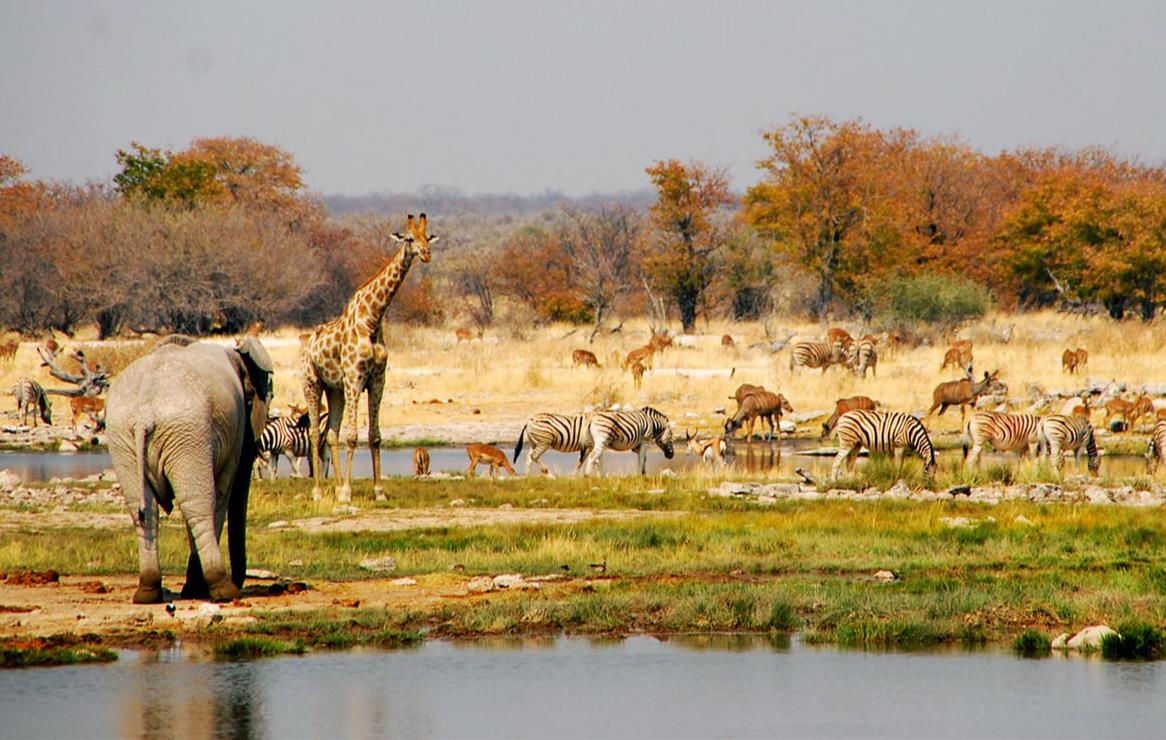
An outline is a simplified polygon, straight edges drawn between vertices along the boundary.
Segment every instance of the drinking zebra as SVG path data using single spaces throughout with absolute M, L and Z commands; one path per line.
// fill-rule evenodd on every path
M 32 415 L 34 428 L 37 424 L 37 415 L 47 425 L 52 425 L 51 406 L 43 389 L 39 383 L 30 379 L 22 378 L 12 387 L 11 392 L 16 399 L 17 411 L 21 418 L 21 426 L 28 426 L 28 416 Z
M 998 451 L 1028 453 L 1035 457 L 1038 445 L 1038 431 L 1041 420 L 1039 416 L 1028 414 L 1016 414 L 985 411 L 975 411 L 965 424 L 962 445 L 964 457 L 968 468 L 977 467 L 983 447 L 988 444 Z
M 861 409 L 844 413 L 838 421 L 835 429 L 839 450 L 832 467 L 831 476 L 837 478 L 845 461 L 848 471 L 853 469 L 854 461 L 863 446 L 872 452 L 893 452 L 896 464 L 900 464 L 905 450 L 909 448 L 922 458 L 926 475 L 933 475 L 936 469 L 935 453 L 927 432 L 920 421 L 909 414 L 898 412 L 881 412 Z
M 551 413 L 541 413 L 530 417 L 520 432 L 513 456 L 513 462 L 517 463 L 525 441 L 530 445 L 526 461 L 526 474 L 530 474 L 532 465 L 538 464 L 544 474 L 550 474 L 549 469 L 540 461 L 543 454 L 552 449 L 562 452 L 580 452 L 584 449 L 587 430 L 587 415 L 575 415 L 571 416 Z M 581 455 L 576 471 L 582 465 L 583 459 Z
M 1038 454 L 1043 452 L 1053 464 L 1059 473 L 1064 465 L 1064 452 L 1073 451 L 1077 457 L 1084 451 L 1088 456 L 1088 469 L 1092 475 L 1098 475 L 1100 460 L 1092 425 L 1087 418 L 1076 416 L 1067 416 L 1058 414 L 1046 417 L 1041 421 L 1038 431 Z
M 619 451 L 633 451 L 638 454 L 640 475 L 645 474 L 647 449 L 646 444 L 649 440 L 656 442 L 668 460 L 674 456 L 673 439 L 669 421 L 664 414 L 649 406 L 638 410 L 598 412 L 591 416 L 587 425 L 587 434 L 584 440 L 585 447 L 581 457 L 585 457 L 584 475 L 590 475 L 596 465 L 600 463 L 603 452 L 608 449 Z
M 285 416 L 270 420 L 265 427 L 258 444 L 257 469 L 267 468 L 270 479 L 274 480 L 277 475 L 280 456 L 287 455 L 294 477 L 300 477 L 300 459 L 306 457 L 309 461 L 309 475 L 312 474 L 309 430 L 310 424 L 308 414 L 304 413 Z M 321 455 L 322 475 L 327 476 L 330 458 L 328 448 L 323 439 L 327 426 L 328 412 L 322 412 L 321 419 L 319 441 Z
M 792 371 L 799 366 L 807 368 L 821 368 L 824 373 L 830 366 L 844 361 L 844 356 L 840 344 L 833 345 L 818 341 L 802 341 L 792 344 L 790 359 L 790 370 Z

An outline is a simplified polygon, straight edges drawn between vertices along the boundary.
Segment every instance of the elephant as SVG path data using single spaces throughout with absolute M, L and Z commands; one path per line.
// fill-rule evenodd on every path
M 108 447 L 138 536 L 140 570 L 133 603 L 159 603 L 164 600 L 158 545 L 159 507 L 169 515 L 176 502 L 186 523 L 190 552 L 182 597 L 229 601 L 239 596 L 246 571 L 246 511 L 253 466 L 273 391 L 271 358 L 255 337 L 239 339 L 234 348 L 199 342 L 179 334 L 162 339 L 157 347 L 125 368 L 115 379 L 108 392 L 106 418 Z M 229 576 L 219 545 L 224 520 L 227 524 L 230 562 Z

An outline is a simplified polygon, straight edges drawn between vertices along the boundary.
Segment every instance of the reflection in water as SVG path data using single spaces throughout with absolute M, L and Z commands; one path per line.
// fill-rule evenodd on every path
M 733 472 L 754 474 L 765 473 L 780 467 L 782 458 L 780 444 L 765 442 L 747 442 L 740 440 L 732 445 L 733 456 L 727 460 Z
M 255 738 L 267 736 L 261 687 L 262 663 L 206 663 L 205 669 L 192 674 L 176 667 L 182 664 L 180 656 L 173 652 L 168 656 L 161 652 L 143 651 L 129 687 L 118 696 L 119 736 L 144 738 L 205 737 Z

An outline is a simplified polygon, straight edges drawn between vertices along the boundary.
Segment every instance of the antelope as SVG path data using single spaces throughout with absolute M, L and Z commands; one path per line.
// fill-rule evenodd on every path
M 959 347 L 951 346 L 945 353 L 944 357 L 940 370 L 942 371 L 950 367 L 964 368 L 969 367 L 972 363 L 972 355 L 970 347 L 966 349 Z
M 629 352 L 622 363 L 622 369 L 626 371 L 635 363 L 639 362 L 649 368 L 651 367 L 651 361 L 656 348 L 649 344 L 643 347 L 638 348 Z
M 460 327 L 456 329 L 456 342 L 459 343 L 462 341 L 470 341 L 483 338 L 483 331 L 480 327 L 476 332 L 466 327 Z
M 1152 413 L 1153 409 L 1152 400 L 1147 396 L 1141 395 L 1133 402 L 1118 398 L 1109 401 L 1104 405 L 1107 413 L 1103 423 L 1108 426 L 1111 416 L 1118 415 L 1123 418 L 1129 431 L 1133 431 L 1138 420 L 1144 415 Z
M 13 360 L 20 344 L 18 339 L 8 339 L 0 344 L 0 361 L 9 361 Z
M 1074 397 L 1066 400 L 1061 409 L 1060 414 L 1068 416 L 1080 416 L 1088 419 L 1091 414 L 1091 400 L 1089 395 L 1084 395 L 1080 397 Z
M 878 403 L 866 396 L 853 396 L 846 398 L 841 398 L 836 400 L 836 409 L 822 426 L 823 430 L 821 437 L 826 439 L 833 430 L 837 422 L 841 415 L 854 410 L 875 410 Z
M 732 347 L 735 345 L 735 341 L 731 335 L 726 334 L 721 337 L 721 345 L 724 347 Z
M 512 476 L 518 475 L 507 459 L 505 454 L 497 448 L 486 444 L 470 444 L 466 449 L 469 460 L 469 465 L 466 472 L 467 477 L 474 477 L 476 468 L 479 463 L 486 463 L 490 465 L 490 475 L 492 479 L 496 477 L 497 471 L 500 467 L 504 469 Z
M 75 429 L 81 416 L 88 415 L 95 425 L 95 429 L 101 429 L 104 425 L 103 413 L 105 404 L 104 399 L 97 397 L 78 396 L 70 398 L 69 403 L 72 415 L 72 425 Z
M 764 387 L 759 385 L 741 384 L 737 389 L 734 395 L 729 397 L 730 400 L 734 400 L 738 403 L 738 409 L 745 397 L 754 393 L 764 391 Z
M 966 418 L 966 406 L 970 404 L 974 405 L 979 397 L 995 386 L 1000 385 L 998 379 L 998 370 L 991 373 L 985 372 L 982 380 L 974 383 L 968 378 L 963 380 L 940 383 L 933 392 L 933 405 L 924 417 L 930 416 L 938 407 L 941 416 L 948 406 L 959 405 L 961 410 L 961 424 Z
M 641 389 L 642 380 L 646 367 L 639 361 L 635 361 L 630 368 L 636 390 Z
M 834 327 L 827 330 L 827 343 L 833 346 L 838 344 L 843 351 L 854 341 L 852 336 L 845 330 L 841 328 Z
M 587 367 L 591 367 L 600 368 L 598 360 L 595 354 L 589 350 L 581 349 L 575 349 L 572 354 L 573 366 L 576 367 L 580 365 Z
M 724 428 L 726 436 L 731 438 L 744 423 L 748 424 L 746 441 L 752 440 L 754 425 L 759 417 L 769 424 L 768 440 L 772 440 L 775 431 L 780 442 L 780 419 L 783 411 L 793 412 L 792 407 L 783 395 L 762 390 L 746 396 L 742 401 L 733 417 L 726 420 Z
M 1065 349 L 1062 355 L 1062 373 L 1067 372 L 1072 374 L 1077 372 L 1080 364 L 1080 359 L 1076 351 L 1069 349 Z
M 414 449 L 413 458 L 413 469 L 415 478 L 428 477 L 430 472 L 430 457 L 428 451 L 424 448 L 418 447 Z
M 1078 360 L 1078 366 L 1082 368 L 1088 364 L 1089 354 L 1087 350 L 1083 348 L 1078 348 L 1076 352 Z
M 667 348 L 672 346 L 673 342 L 672 336 L 666 331 L 659 333 L 653 332 L 651 337 L 647 346 L 651 347 L 656 351 L 662 352 Z
M 728 446 L 726 439 L 722 436 L 718 436 L 705 440 L 699 440 L 694 433 L 686 430 L 686 442 L 688 454 L 698 456 L 706 463 L 716 468 L 724 465 Z

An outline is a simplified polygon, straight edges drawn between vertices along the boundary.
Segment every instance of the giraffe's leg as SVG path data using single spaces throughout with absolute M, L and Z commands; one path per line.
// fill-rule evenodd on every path
M 358 435 L 357 429 L 359 396 L 362 390 L 362 385 L 356 378 L 346 379 L 344 388 L 345 404 L 345 410 L 343 422 L 341 428 L 346 453 L 343 477 L 343 481 L 337 493 L 337 502 L 346 503 L 351 502 L 351 479 L 352 467 Z
M 319 429 L 321 410 L 321 397 L 323 389 L 314 379 L 308 377 L 309 370 L 304 368 L 305 378 L 303 384 L 303 390 L 309 414 L 310 424 L 310 429 L 315 430 Z M 321 496 L 320 455 L 320 442 L 318 435 L 312 434 L 310 438 L 310 451 L 313 475 L 313 485 L 312 496 L 313 500 L 319 500 Z M 274 479 L 274 467 L 272 476 Z
M 368 384 L 368 395 L 369 423 L 368 442 L 372 461 L 373 479 L 373 488 L 375 500 L 380 501 L 387 500 L 381 481 L 381 434 L 379 424 L 379 411 L 383 395 L 385 380 L 385 366 L 380 366 L 373 371 Z
M 340 438 L 346 407 L 343 389 L 328 388 L 327 392 L 329 411 L 326 437 L 330 450 L 336 489 L 339 490 L 343 482 L 342 478 L 343 468 L 339 451 Z

